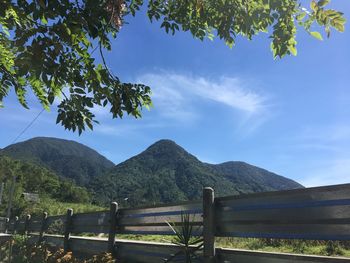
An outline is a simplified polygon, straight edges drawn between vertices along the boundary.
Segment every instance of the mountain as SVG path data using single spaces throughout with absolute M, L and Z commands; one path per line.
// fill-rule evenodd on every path
M 29 140 L 11 145 L 3 149 L 1 153 L 16 159 L 28 161 L 38 164 L 51 170 L 60 176 L 72 179 L 79 185 L 84 186 L 94 178 L 106 172 L 110 169 L 114 167 L 113 163 L 92 149 L 79 143 L 72 141 L 55 138 L 42 137 L 38 137 Z
M 96 178 L 89 186 L 95 192 L 95 197 L 99 202 L 106 203 L 113 200 L 126 203 L 129 205 L 137 205 L 145 203 L 167 203 L 176 201 L 200 199 L 203 186 L 210 186 L 214 188 L 217 195 L 231 195 L 243 193 L 257 192 L 301 188 L 303 186 L 291 180 L 257 167 L 241 162 L 230 162 L 216 165 L 204 163 L 199 160 L 172 141 L 168 140 L 160 140 L 138 155 L 129 159 L 122 163 L 117 165 L 104 175 Z
M 37 137 L 27 141 L 8 146 L 0 152 L 15 159 L 24 160 L 51 172 L 56 175 L 74 180 L 77 185 L 85 187 L 92 193 L 94 202 L 101 204 L 107 204 L 111 201 L 117 201 L 123 205 L 136 205 L 154 203 L 166 203 L 184 200 L 191 200 L 200 199 L 203 186 L 212 186 L 218 196 L 257 192 L 299 188 L 303 186 L 289 179 L 252 165 L 242 162 L 228 162 L 220 164 L 210 164 L 202 162 L 171 140 L 161 140 L 152 145 L 143 152 L 115 166 L 113 163 L 92 149 L 76 142 L 54 138 Z
M 43 167 L 36 164 L 14 159 L 0 154 L 0 182 L 4 183 L 5 186 L 2 203 L 0 207 L 0 212 L 1 216 L 5 215 L 6 208 L 8 204 L 9 195 L 13 182 L 13 176 L 16 176 L 13 204 L 14 210 L 14 214 L 19 215 L 30 206 L 31 212 L 42 215 L 42 208 L 46 207 L 45 210 L 48 211 L 47 206 L 52 206 L 58 202 L 89 203 L 91 199 L 90 193 L 85 188 L 75 185 L 72 181 L 62 178 L 61 178 L 51 171 Z M 39 194 L 40 200 L 50 200 L 47 202 L 41 201 L 35 204 L 26 202 L 21 196 L 23 192 L 35 193 Z
M 251 192 L 258 192 L 293 189 L 298 188 L 304 187 L 303 186 L 290 179 L 284 177 L 268 171 L 264 169 L 251 165 L 244 162 L 233 161 L 215 165 L 208 165 L 218 173 L 225 176 L 229 180 L 237 186 L 240 186 L 238 190 L 242 193 Z

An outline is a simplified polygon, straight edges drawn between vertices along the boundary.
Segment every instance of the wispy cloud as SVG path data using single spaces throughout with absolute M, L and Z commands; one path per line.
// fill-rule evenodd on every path
M 207 78 L 167 72 L 162 71 L 158 73 L 149 73 L 138 76 L 137 81 L 151 86 L 153 94 L 152 98 L 156 109 L 163 109 L 160 113 L 163 117 L 168 117 L 173 119 L 185 121 L 188 120 L 193 120 L 200 117 L 200 113 L 197 109 L 201 101 L 205 103 L 211 102 L 225 106 L 243 116 L 245 120 L 254 116 L 259 116 L 268 109 L 267 100 L 267 96 L 257 93 L 252 87 L 248 87 L 244 80 L 239 78 L 225 77 L 220 77 L 216 80 Z

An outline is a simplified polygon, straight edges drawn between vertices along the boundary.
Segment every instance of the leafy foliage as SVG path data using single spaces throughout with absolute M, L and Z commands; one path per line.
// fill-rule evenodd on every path
M 240 162 L 232 162 L 218 165 L 214 165 L 203 163 L 172 141 L 166 140 L 162 140 L 150 146 L 146 151 L 114 167 L 107 173 L 94 179 L 88 187 L 92 189 L 96 200 L 102 203 L 108 203 L 111 201 L 117 201 L 122 205 L 129 205 L 133 206 L 142 204 L 167 203 L 189 200 L 199 200 L 202 195 L 202 188 L 206 186 L 211 186 L 216 190 L 216 194 L 222 196 L 235 194 L 299 188 L 303 186 L 291 180 L 251 165 Z M 126 202 L 124 198 L 128 198 Z
M 191 214 L 187 213 L 181 213 L 181 222 L 180 226 L 170 222 L 167 222 L 168 226 L 171 228 L 175 235 L 175 238 L 171 241 L 180 247 L 180 251 L 179 252 L 164 260 L 164 262 L 170 262 L 175 261 L 176 257 L 183 254 L 185 258 L 185 263 L 191 263 L 194 259 L 198 259 L 196 252 L 203 247 L 203 238 L 199 236 L 194 235 L 199 231 L 199 227 L 193 225 L 194 221 L 194 214 L 191 220 Z
M 36 0 L 32 1 L 20 0 L 12 1 L 0 0 L 0 106 L 12 88 L 23 107 L 28 108 L 26 96 L 30 88 L 44 108 L 49 110 L 56 97 L 59 103 L 57 121 L 67 129 L 81 133 L 87 127 L 93 130 L 93 124 L 97 122 L 91 110 L 97 106 L 109 107 L 112 118 L 122 117 L 126 113 L 137 118 L 141 116 L 142 107 L 151 107 L 150 88 L 143 84 L 124 83 L 108 69 L 104 57 L 104 50 L 111 50 L 111 39 L 116 38 L 125 17 L 136 14 L 144 4 L 144 0 Z M 231 0 L 227 1 L 195 0 L 182 1 L 178 0 L 148 0 L 147 5 L 147 14 L 151 21 L 158 20 L 166 32 L 189 31 L 194 37 L 202 40 L 206 38 L 213 39 L 215 35 L 232 48 L 238 36 L 242 36 L 251 39 L 259 33 L 272 31 L 270 35 L 272 42 L 271 46 L 274 58 L 292 54 L 296 55 L 296 38 L 297 24 L 305 29 L 313 36 L 321 40 L 321 34 L 311 30 L 315 23 L 324 28 L 329 37 L 332 27 L 339 31 L 344 31 L 345 19 L 342 13 L 335 10 L 325 8 L 330 0 L 312 0 L 310 10 L 303 7 L 299 0 L 257 0 L 251 1 Z M 99 51 L 103 63 L 97 63 L 93 53 Z
M 116 262 L 110 253 L 101 253 L 103 254 L 93 256 L 89 259 L 82 260 L 75 257 L 72 252 L 65 253 L 63 249 L 59 249 L 52 247 L 48 245 L 44 242 L 40 244 L 31 243 L 28 237 L 16 235 L 13 239 L 12 248 L 13 246 L 11 262 L 16 263 L 30 263 L 34 262 L 39 263 L 55 263 L 59 262 L 64 263 L 112 263 Z
M 22 161 L 16 160 L 0 155 L 0 181 L 5 183 L 5 190 L 3 198 L 3 205 L 1 209 L 4 214 L 8 203 L 9 194 L 11 187 L 13 176 L 16 176 L 15 189 L 13 203 L 13 215 L 22 215 L 28 213 L 37 214 L 41 215 L 43 211 L 54 213 L 53 209 L 57 209 L 57 203 L 62 202 L 89 203 L 91 199 L 90 193 L 85 188 L 77 186 L 71 181 L 59 177 L 47 169 L 34 164 Z M 23 192 L 38 193 L 40 197 L 40 202 L 34 204 L 27 201 L 21 196 Z M 62 213 L 66 210 L 68 204 L 65 204 Z
M 87 127 L 93 129 L 93 122 L 97 122 L 91 110 L 94 106 L 105 106 L 109 105 L 113 118 L 122 117 L 125 112 L 135 117 L 140 117 L 140 110 L 143 106 L 150 107 L 150 88 L 142 84 L 122 83 L 118 77 L 112 74 L 105 65 L 96 63 L 95 59 L 92 55 L 92 51 L 97 47 L 103 57 L 103 48 L 111 50 L 110 37 L 116 37 L 120 26 L 112 21 L 115 15 L 122 15 L 123 11 L 120 5 L 116 4 L 109 8 L 111 1 L 102 0 L 98 1 L 87 0 L 83 1 L 56 0 L 16 1 L 1 0 L 0 21 L 1 28 L 0 35 L 0 87 L 0 102 L 7 95 L 10 89 L 14 89 L 22 106 L 29 108 L 26 100 L 27 86 L 31 89 L 44 108 L 48 110 L 56 97 L 60 98 L 58 109 L 57 123 L 61 123 L 66 129 L 81 132 Z
M 111 162 L 88 147 L 75 142 L 52 138 L 35 138 L 28 141 L 6 147 L 2 153 L 27 162 L 35 163 L 23 169 L 22 173 L 26 173 L 31 174 L 32 167 L 48 172 L 57 180 L 57 176 L 69 179 L 56 184 L 62 186 L 61 194 L 53 195 L 57 191 L 40 184 L 36 183 L 39 177 L 33 179 L 33 185 L 37 186 L 44 192 L 49 194 L 48 198 L 54 198 L 62 202 L 81 202 L 84 198 L 84 192 L 87 188 L 91 193 L 91 198 L 94 203 L 101 205 L 107 205 L 112 201 L 116 201 L 122 206 L 134 206 L 143 204 L 168 203 L 180 201 L 201 199 L 202 188 L 209 185 L 215 189 L 217 195 L 231 195 L 236 194 L 290 189 L 303 187 L 301 185 L 291 180 L 251 165 L 241 162 L 231 162 L 215 165 L 203 163 L 175 143 L 169 140 L 162 140 L 154 144 L 142 153 L 116 166 Z M 50 212 L 60 211 L 64 214 L 67 207 L 59 203 L 52 207 L 43 205 L 39 206 Z M 82 195 L 75 191 L 76 187 L 70 180 L 83 187 Z M 36 211 L 40 208 L 32 207 Z M 15 169 L 13 173 L 19 173 Z M 84 208 L 89 209 L 88 205 Z

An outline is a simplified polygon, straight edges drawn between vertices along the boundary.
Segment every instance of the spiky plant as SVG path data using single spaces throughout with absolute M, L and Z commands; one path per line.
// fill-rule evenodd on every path
M 199 231 L 200 226 L 195 226 L 194 223 L 195 216 L 193 214 L 191 220 L 191 214 L 182 211 L 181 216 L 181 224 L 179 225 L 175 223 L 166 222 L 170 228 L 171 228 L 175 235 L 175 237 L 171 242 L 177 245 L 181 248 L 181 250 L 163 261 L 166 262 L 170 262 L 174 260 L 178 256 L 183 254 L 187 263 L 192 263 L 194 258 L 195 259 L 199 257 L 195 253 L 202 248 L 203 244 L 203 238 L 200 236 L 195 236 L 195 233 Z

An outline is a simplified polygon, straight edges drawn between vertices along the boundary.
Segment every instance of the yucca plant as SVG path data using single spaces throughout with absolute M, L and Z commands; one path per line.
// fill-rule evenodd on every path
M 175 237 L 171 242 L 181 247 L 180 251 L 172 255 L 168 258 L 163 261 L 168 262 L 174 261 L 177 256 L 184 255 L 185 261 L 187 263 L 192 263 L 194 259 L 199 258 L 195 253 L 203 247 L 203 238 L 200 236 L 195 236 L 195 232 L 198 232 L 200 227 L 198 226 L 194 226 L 194 222 L 195 216 L 190 214 L 183 212 L 181 215 L 181 221 L 180 225 L 176 224 L 177 223 L 166 222 L 170 228 L 171 228 L 175 235 Z

